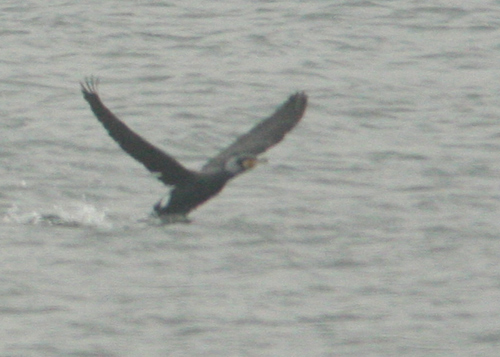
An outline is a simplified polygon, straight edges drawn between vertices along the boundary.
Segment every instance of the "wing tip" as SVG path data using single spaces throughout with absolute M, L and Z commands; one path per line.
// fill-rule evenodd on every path
M 85 96 L 90 95 L 97 95 L 98 93 L 99 78 L 91 75 L 92 76 L 85 77 L 83 81 L 80 82 L 81 90 L 82 92 Z
M 301 114 L 299 115 L 302 115 L 305 111 L 308 101 L 308 97 L 305 91 L 299 91 L 294 94 L 290 96 L 289 101 L 291 103 L 293 103 L 295 111 Z

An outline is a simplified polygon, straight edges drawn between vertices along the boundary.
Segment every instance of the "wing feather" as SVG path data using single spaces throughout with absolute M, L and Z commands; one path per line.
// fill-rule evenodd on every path
M 226 161 L 230 158 L 237 155 L 257 155 L 267 150 L 281 141 L 287 133 L 295 127 L 302 117 L 305 111 L 307 104 L 307 95 L 303 92 L 299 92 L 293 95 L 274 112 L 274 114 L 259 123 L 247 133 L 240 136 L 231 145 L 224 149 L 216 156 L 208 161 L 204 166 L 202 170 L 204 172 L 219 170 L 223 169 Z
M 124 123 L 117 118 L 102 102 L 97 92 L 98 79 L 91 77 L 86 79 L 84 83 L 80 83 L 82 92 L 85 99 L 89 104 L 96 117 L 106 129 L 111 137 L 119 144 L 122 149 L 156 175 L 160 181 L 167 185 L 175 185 L 190 179 L 196 174 L 187 169 L 175 159 L 147 141 L 133 131 Z

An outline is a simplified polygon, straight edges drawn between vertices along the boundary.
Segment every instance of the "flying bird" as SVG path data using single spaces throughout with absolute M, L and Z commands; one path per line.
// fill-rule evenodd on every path
M 91 77 L 80 83 L 83 95 L 97 118 L 105 128 L 110 136 L 115 140 L 124 151 L 141 163 L 163 183 L 172 187 L 170 195 L 162 199 L 154 205 L 154 213 L 165 222 L 169 223 L 182 221 L 189 222 L 187 218 L 188 213 L 220 192 L 229 180 L 254 167 L 260 160 L 258 155 L 280 142 L 288 132 L 294 128 L 303 116 L 307 105 L 307 96 L 303 91 L 292 95 L 269 117 L 260 122 L 248 132 L 240 136 L 230 145 L 214 157 L 208 160 L 200 171 L 194 171 L 187 168 L 174 158 L 149 142 L 133 131 L 123 122 L 114 115 L 102 102 L 97 91 L 98 79 Z

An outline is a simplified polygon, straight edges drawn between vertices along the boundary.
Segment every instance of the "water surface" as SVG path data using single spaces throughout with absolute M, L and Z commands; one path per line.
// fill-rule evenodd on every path
M 178 1 L 33 2 L 6 1 L 0 7 L 0 215 L 0 354 L 7 356 L 363 356 L 496 355 L 500 344 L 499 137 L 499 6 L 494 2 L 432 1 L 222 1 L 203 4 Z M 142 166 L 123 153 L 98 124 L 81 95 L 78 82 L 90 74 L 101 77 L 101 98 L 116 114 L 144 136 L 194 169 L 273 110 L 293 92 L 305 89 L 311 101 L 303 122 L 278 146 L 266 155 L 270 162 L 235 180 L 219 196 L 192 213 L 193 224 L 161 226 L 145 221 L 154 202 L 167 191 Z M 63 224 L 47 224 L 46 216 L 60 218 Z

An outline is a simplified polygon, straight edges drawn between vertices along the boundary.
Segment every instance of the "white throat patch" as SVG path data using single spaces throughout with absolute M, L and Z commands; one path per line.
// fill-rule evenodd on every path
M 225 170 L 231 173 L 232 174 L 237 174 L 243 171 L 244 169 L 241 165 L 239 157 L 232 157 L 226 162 L 225 166 Z

